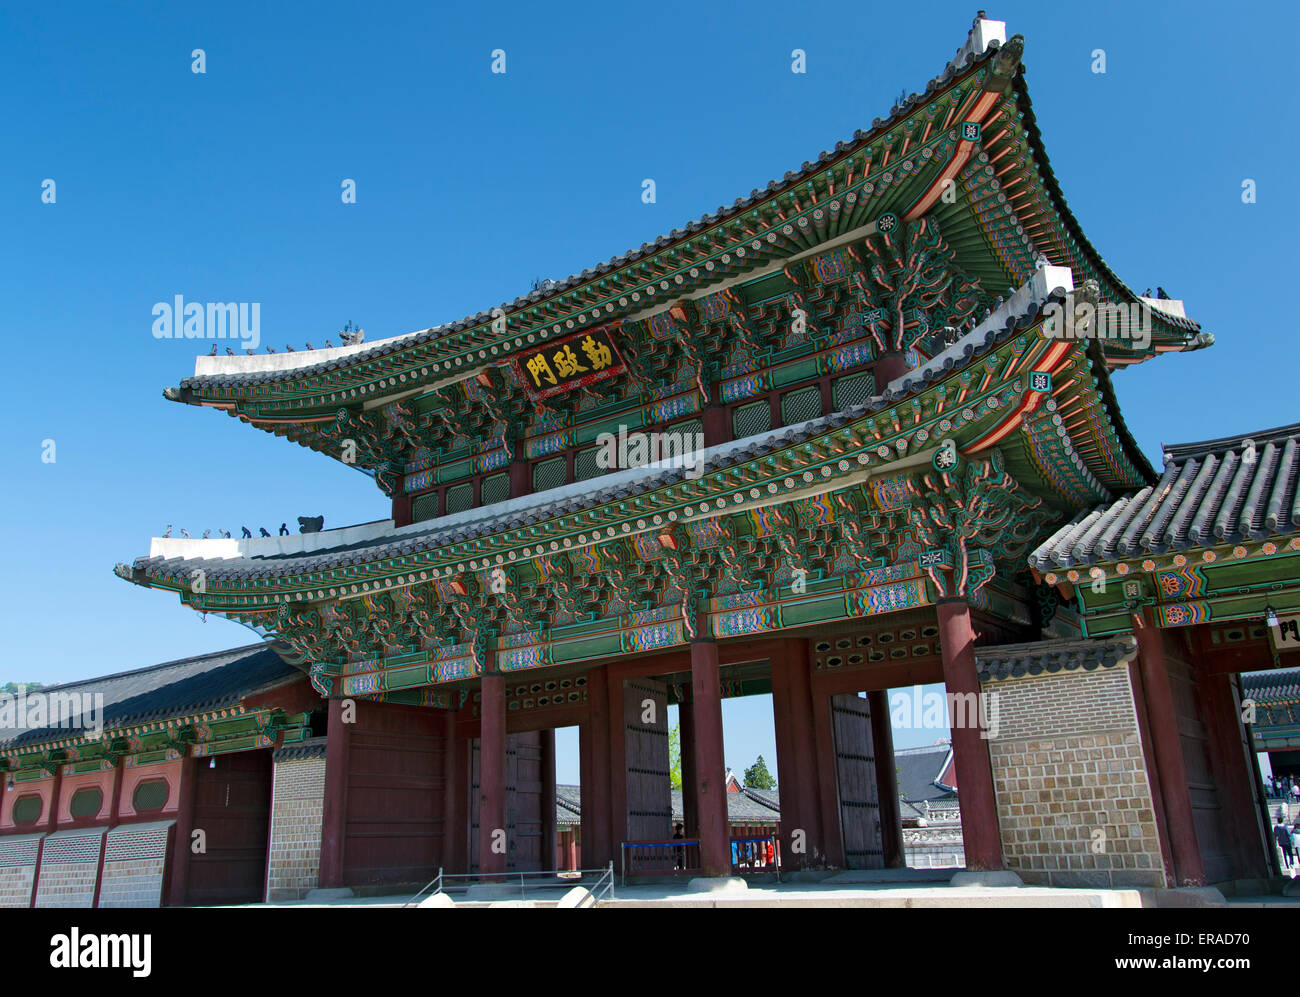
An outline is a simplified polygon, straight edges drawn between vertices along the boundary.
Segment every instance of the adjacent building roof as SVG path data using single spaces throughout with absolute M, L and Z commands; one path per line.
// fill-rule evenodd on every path
M 900 797 L 905 804 L 918 804 L 922 802 L 953 798 L 956 794 L 952 787 L 942 784 L 940 780 L 948 764 L 952 751 L 950 743 L 946 741 L 934 745 L 895 751 L 895 762 L 898 778 Z
M 62 740 L 92 732 L 98 720 L 106 730 L 139 723 L 212 712 L 237 705 L 244 697 L 302 679 L 302 671 L 288 664 L 265 644 L 258 644 L 182 659 L 135 670 L 41 689 L 49 722 L 37 730 L 19 726 L 0 728 L 0 747 L 26 747 L 53 740 Z M 19 710 L 19 719 L 32 715 L 31 710 Z
M 1092 671 L 1098 668 L 1108 668 L 1128 662 L 1136 655 L 1136 639 L 1130 634 L 1101 639 L 1073 639 L 993 646 L 976 649 L 977 668 L 981 681 L 1002 679 L 1078 670 Z
M 1164 473 L 1154 485 L 1084 513 L 1056 532 L 1031 555 L 1031 564 L 1040 571 L 1077 567 L 1137 557 L 1298 534 L 1300 523 L 1300 423 L 1233 437 L 1166 447 Z
M 1285 669 L 1279 670 L 1243 674 L 1242 679 L 1243 694 L 1261 704 L 1300 701 L 1300 669 Z

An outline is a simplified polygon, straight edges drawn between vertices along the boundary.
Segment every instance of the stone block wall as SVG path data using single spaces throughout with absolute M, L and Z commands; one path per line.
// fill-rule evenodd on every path
M 56 832 L 45 839 L 37 888 L 36 907 L 92 907 L 98 873 L 104 826 L 82 829 Z
M 29 907 L 41 834 L 0 837 L 0 907 Z
M 318 738 L 279 750 L 274 757 L 274 782 L 268 868 L 267 901 L 300 899 L 317 886 L 319 867 L 325 781 L 325 738 Z
M 986 682 L 983 691 L 997 696 L 998 733 L 989 743 L 1004 856 L 1007 866 L 1032 885 L 1114 887 L 1165 886 L 1165 873 L 1128 668 L 1122 665 L 1093 671 L 1076 670 Z
M 122 825 L 108 832 L 100 888 L 99 907 L 161 907 L 171 820 Z

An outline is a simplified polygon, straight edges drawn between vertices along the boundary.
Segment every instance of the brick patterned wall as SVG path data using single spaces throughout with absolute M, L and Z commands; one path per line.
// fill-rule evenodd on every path
M 36 902 L 36 907 L 91 907 L 98 870 L 103 828 L 89 828 L 85 830 L 56 832 L 46 838 L 43 850 Z
M 269 901 L 300 899 L 317 886 L 319 865 L 325 779 L 325 758 L 322 748 L 318 755 L 306 757 L 289 757 L 275 762 L 274 788 L 267 897 Z
M 108 833 L 99 902 L 99 907 L 159 907 L 162 902 L 162 890 L 171 821 L 121 825 Z
M 29 907 L 37 854 L 41 834 L 0 837 L 0 907 Z
M 1128 670 L 1120 666 L 1091 672 L 1073 671 L 985 683 L 984 692 L 997 694 L 997 736 L 989 742 L 1004 855 L 1008 867 L 1030 884 L 1061 886 L 1165 886 L 1164 870 Z M 1094 831 L 1105 836 L 1095 841 Z

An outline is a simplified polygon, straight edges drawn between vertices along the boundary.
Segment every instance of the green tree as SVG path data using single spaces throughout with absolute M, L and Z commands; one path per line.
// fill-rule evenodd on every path
M 745 770 L 743 781 L 744 787 L 753 789 L 770 790 L 776 787 L 777 783 L 770 773 L 763 758 L 760 754 L 753 765 Z
M 46 687 L 39 683 L 34 682 L 24 683 L 18 683 L 8 682 L 0 689 L 0 693 L 15 695 L 19 693 L 20 686 L 25 688 L 26 692 L 30 693 L 39 691 Z
M 680 733 L 680 725 L 676 724 L 669 731 L 669 752 L 671 788 L 677 790 L 682 789 L 682 775 Z

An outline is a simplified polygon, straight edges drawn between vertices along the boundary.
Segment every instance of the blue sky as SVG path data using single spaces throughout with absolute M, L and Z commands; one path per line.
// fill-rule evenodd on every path
M 327 527 L 386 517 L 389 504 L 360 473 L 215 413 L 165 402 L 160 391 L 193 371 L 194 343 L 152 338 L 152 305 L 173 299 L 260 302 L 263 342 L 320 345 L 351 318 L 376 339 L 455 319 L 524 293 L 534 277 L 559 278 L 622 252 L 748 193 L 886 114 L 901 92 L 922 89 L 963 42 L 976 4 L 746 3 L 626 5 L 438 4 L 47 4 L 0 8 L 0 222 L 7 382 L 3 426 L 5 561 L 0 587 L 6 650 L 0 680 L 65 681 L 246 643 L 250 632 L 114 578 L 112 564 L 138 556 L 165 526 L 236 531 L 324 513 Z M 1297 97 L 1289 72 L 1297 21 L 1293 6 L 1096 3 L 1082 20 L 1068 4 L 1004 3 L 987 9 L 1025 37 L 1029 87 L 1054 170 L 1084 230 L 1115 270 L 1136 289 L 1162 284 L 1219 340 L 1211 351 L 1163 358 L 1115 377 L 1128 427 L 1156 463 L 1161 443 L 1208 438 L 1293 422 L 1290 309 Z M 727 706 L 728 762 L 740 768 L 761 751 L 773 762 L 770 703 L 759 699 Z M 806 50 L 807 74 L 790 72 L 792 49 Z M 490 73 L 492 50 L 506 50 L 506 74 Z M 642 179 L 656 180 L 657 203 L 641 203 Z M 1241 203 L 1243 179 L 1256 180 L 1258 203 Z M 357 181 L 357 203 L 340 202 L 343 179 Z M 205 49 L 207 73 L 191 73 L 192 49 Z M 44 179 L 56 181 L 56 203 L 41 203 Z M 1096 48 L 1106 51 L 1106 74 L 1090 71 Z M 44 440 L 55 440 L 55 463 L 41 462 Z

